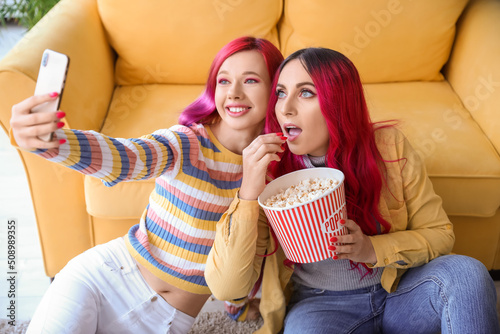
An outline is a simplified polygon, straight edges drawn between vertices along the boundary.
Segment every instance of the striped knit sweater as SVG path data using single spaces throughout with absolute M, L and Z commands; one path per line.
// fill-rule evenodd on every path
M 150 197 L 149 202 L 138 224 L 131 228 L 125 239 L 128 249 L 133 257 L 156 276 L 165 281 L 186 291 L 202 294 L 210 294 L 204 277 L 205 263 L 215 237 L 216 224 L 221 216 L 228 208 L 241 184 L 242 170 L 242 156 L 229 151 L 220 144 L 208 127 L 195 124 L 189 127 L 177 125 L 137 139 L 114 139 L 92 131 L 58 130 L 57 137 L 68 141 L 57 149 L 35 151 L 38 155 L 88 175 L 102 179 L 104 185 L 111 186 L 123 181 L 157 178 L 155 188 Z

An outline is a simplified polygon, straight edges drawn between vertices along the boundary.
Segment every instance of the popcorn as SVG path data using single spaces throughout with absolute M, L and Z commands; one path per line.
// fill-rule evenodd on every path
M 327 191 L 335 187 L 339 184 L 338 180 L 331 178 L 309 178 L 301 181 L 297 184 L 293 185 L 286 189 L 282 189 L 276 194 L 270 197 L 265 201 L 264 205 L 275 208 L 285 208 L 310 201 L 320 197 Z

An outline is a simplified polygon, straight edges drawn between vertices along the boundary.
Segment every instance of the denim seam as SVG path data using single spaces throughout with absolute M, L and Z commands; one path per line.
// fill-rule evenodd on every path
M 348 333 L 352 333 L 363 324 L 372 319 L 374 319 L 383 313 L 384 307 L 381 307 L 377 309 L 379 310 L 375 310 L 375 305 L 373 301 L 374 293 L 370 293 L 370 302 L 372 310 L 371 314 L 361 319 L 352 326 L 347 332 Z M 385 301 L 384 304 L 385 306 Z
M 396 296 L 401 295 L 410 291 L 416 288 L 420 285 L 427 282 L 433 282 L 437 285 L 438 285 L 440 290 L 439 294 L 445 305 L 444 309 L 446 313 L 446 321 L 448 329 L 449 332 L 452 333 L 452 331 L 450 319 L 448 311 L 449 307 L 448 306 L 448 300 L 444 292 L 444 285 L 437 277 L 433 276 L 434 277 L 428 277 L 424 279 L 419 281 L 415 284 L 408 288 L 400 289 L 402 290 L 397 290 L 391 294 L 390 293 L 387 297 L 388 299 L 392 297 L 392 296 Z

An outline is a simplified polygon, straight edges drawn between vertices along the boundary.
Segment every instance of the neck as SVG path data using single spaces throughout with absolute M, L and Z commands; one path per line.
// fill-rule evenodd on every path
M 308 157 L 313 166 L 318 167 L 325 167 L 326 165 L 326 156 L 321 156 L 319 157 L 308 155 Z
M 245 148 L 258 136 L 262 133 L 263 127 L 254 127 L 250 129 L 234 129 L 226 127 L 221 126 L 221 122 L 220 122 L 210 125 L 213 133 L 217 139 L 225 148 L 234 153 L 241 155 L 244 148 Z

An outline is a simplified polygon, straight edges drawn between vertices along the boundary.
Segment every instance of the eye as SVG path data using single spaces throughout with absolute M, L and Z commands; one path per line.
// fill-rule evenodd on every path
M 301 89 L 300 96 L 306 98 L 314 97 L 315 95 L 316 94 L 311 91 L 307 89 L 303 89 L 302 91 Z
M 282 90 L 277 90 L 276 93 L 275 93 L 279 100 L 280 99 L 284 98 L 286 97 L 286 93 Z
M 245 83 L 253 84 L 255 83 L 259 83 L 259 80 L 251 78 L 249 78 L 245 80 Z
M 229 84 L 229 81 L 226 79 L 222 78 L 218 80 L 218 84 L 224 85 Z

